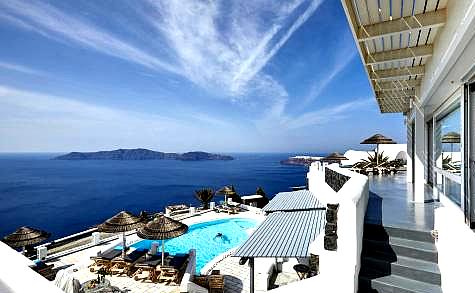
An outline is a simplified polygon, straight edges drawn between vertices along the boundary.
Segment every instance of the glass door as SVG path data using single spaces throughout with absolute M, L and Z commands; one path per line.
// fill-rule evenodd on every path
M 471 82 L 465 86 L 464 113 L 464 161 L 466 162 L 464 170 L 464 187 L 466 209 L 464 209 L 466 220 L 472 229 L 475 228 L 475 208 L 473 203 L 475 202 L 475 82 Z
M 462 164 L 461 143 L 461 116 L 460 97 L 450 105 L 446 107 L 436 115 L 434 125 L 434 155 L 435 163 L 434 167 L 435 173 L 435 184 L 440 193 L 444 195 L 461 208 L 463 208 L 465 202 L 462 202 L 461 191 L 461 168 Z

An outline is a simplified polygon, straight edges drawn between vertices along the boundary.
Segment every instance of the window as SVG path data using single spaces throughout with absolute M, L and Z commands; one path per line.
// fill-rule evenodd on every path
M 445 110 L 438 114 L 435 120 L 434 139 L 434 153 L 436 176 L 436 183 L 438 190 L 457 204 L 461 207 L 461 165 L 462 161 L 461 146 L 461 111 L 458 99 L 456 104 L 449 107 Z

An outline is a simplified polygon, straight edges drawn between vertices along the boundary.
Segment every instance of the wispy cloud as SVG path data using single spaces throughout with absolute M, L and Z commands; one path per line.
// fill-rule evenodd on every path
M 0 3 L 4 10 L 1 16 L 2 18 L 23 29 L 33 30 L 53 39 L 73 42 L 108 55 L 116 57 L 127 61 L 136 63 L 154 70 L 163 70 L 174 73 L 180 73 L 179 68 L 158 58 L 131 44 L 96 26 L 78 18 L 72 16 L 48 4 L 39 2 L 26 3 L 19 1 L 15 1 L 5 0 Z
M 33 75 L 45 75 L 47 74 L 43 72 L 29 67 L 17 64 L 6 62 L 4 62 L 0 61 L 0 70 L 1 68 L 18 72 Z
M 298 16 L 294 22 L 285 30 L 283 36 L 281 37 L 273 44 L 271 42 L 276 34 L 281 30 L 282 24 L 280 23 L 276 24 L 272 27 L 249 57 L 243 63 L 240 67 L 239 70 L 233 79 L 234 83 L 234 87 L 239 88 L 241 84 L 245 84 L 257 74 L 281 48 L 301 25 L 304 24 L 320 5 L 322 1 L 320 0 L 313 0 L 308 6 L 302 14 Z M 283 16 L 288 16 L 302 3 L 296 3 L 288 7 L 289 9 L 284 10 Z
M 367 107 L 373 103 L 373 98 L 367 98 L 365 99 L 359 99 L 329 107 L 322 108 L 318 110 L 305 113 L 297 116 L 293 118 L 286 121 L 285 126 L 289 129 L 294 129 L 306 127 L 311 126 L 321 125 L 343 119 L 354 113 L 356 111 L 360 111 L 362 108 Z
M 170 151 L 185 151 L 199 148 L 205 141 L 214 141 L 217 149 L 226 150 L 229 145 L 216 139 L 217 132 L 224 141 L 235 143 L 238 138 L 233 136 L 240 131 L 229 123 L 216 117 L 210 117 L 200 113 L 188 112 L 183 114 L 193 120 L 127 110 L 82 102 L 73 98 L 57 96 L 0 85 L 0 136 L 4 139 L 0 140 L 0 150 L 32 151 L 57 150 L 61 151 L 70 150 L 90 150 L 107 148 L 130 147 L 146 147 L 154 149 Z M 205 144 L 204 148 L 209 148 L 209 144 Z M 185 142 L 182 137 L 188 137 Z
M 271 104 L 280 103 L 288 96 L 287 91 L 271 76 L 261 71 L 265 66 L 303 23 L 315 12 L 321 1 L 317 0 L 312 1 L 296 0 L 283 5 L 279 3 L 256 1 L 243 2 L 239 1 L 167 1 L 161 2 L 149 1 L 153 9 L 144 14 L 144 18 L 164 36 L 176 54 L 177 62 L 181 64 L 187 78 L 200 86 L 218 91 L 234 100 L 241 100 L 246 96 L 252 96 Z M 298 8 L 304 8 L 301 14 L 297 13 Z M 278 94 L 269 99 L 269 93 Z
M 343 71 L 356 55 L 356 51 L 353 45 L 353 41 L 351 37 L 347 35 L 342 36 L 339 45 L 335 46 L 335 50 L 336 52 L 333 57 L 334 61 L 333 65 L 328 72 L 325 72 L 324 78 L 318 78 L 317 81 L 312 84 L 307 94 L 303 99 L 301 105 L 303 108 L 315 100 L 331 82 L 333 82 L 338 75 Z
M 169 72 L 183 76 L 195 84 L 212 91 L 214 96 L 227 98 L 234 102 L 238 101 L 244 105 L 261 103 L 260 107 L 271 107 L 275 115 L 283 114 L 288 97 L 287 90 L 272 75 L 262 71 L 276 54 L 317 9 L 323 0 L 295 0 L 282 3 L 270 1 L 150 1 L 136 4 L 145 9 L 134 9 L 134 13 L 140 13 L 139 22 L 144 22 L 155 30 L 140 44 L 114 34 L 85 16 L 73 15 L 50 4 L 38 2 L 27 3 L 15 0 L 0 1 L 0 18 L 20 28 L 38 33 L 49 38 L 71 45 L 79 45 L 115 57 L 144 66 L 153 70 Z M 130 23 L 138 28 L 129 31 L 140 31 L 144 23 Z M 158 47 L 166 48 L 160 52 L 156 51 Z

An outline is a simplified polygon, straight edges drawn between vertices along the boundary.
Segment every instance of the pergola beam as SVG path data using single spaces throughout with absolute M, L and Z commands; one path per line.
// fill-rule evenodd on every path
M 367 53 L 365 55 L 365 63 L 368 65 L 374 65 L 397 61 L 402 61 L 409 60 L 413 58 L 424 57 L 428 57 L 432 55 L 433 49 L 432 45 L 425 45 L 423 46 L 410 47 L 406 48 L 379 52 L 371 54 Z
M 411 79 L 413 80 L 396 80 L 380 82 L 374 82 L 374 88 L 378 91 L 386 91 L 402 89 L 406 89 L 415 87 L 420 85 L 421 84 L 421 80 Z
M 400 90 L 394 89 L 396 90 L 380 91 L 376 91 L 376 99 L 379 100 L 389 99 L 400 98 L 407 98 L 414 97 L 415 95 L 415 91 L 414 89 L 410 89 Z
M 424 65 L 420 65 L 422 66 L 406 67 L 390 69 L 383 70 L 369 71 L 370 78 L 373 80 L 396 79 L 402 79 L 407 78 L 410 76 L 420 75 L 424 75 L 425 71 L 425 69 Z
M 441 10 L 414 15 L 373 24 L 365 26 L 359 26 L 357 34 L 358 41 L 365 41 L 406 32 L 412 32 L 421 29 L 425 29 L 439 27 L 445 24 L 447 16 L 446 9 L 439 9 Z

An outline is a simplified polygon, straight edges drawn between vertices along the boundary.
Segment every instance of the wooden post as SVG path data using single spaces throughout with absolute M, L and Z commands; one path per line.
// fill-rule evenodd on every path
M 254 258 L 249 258 L 250 275 L 250 293 L 254 293 Z

